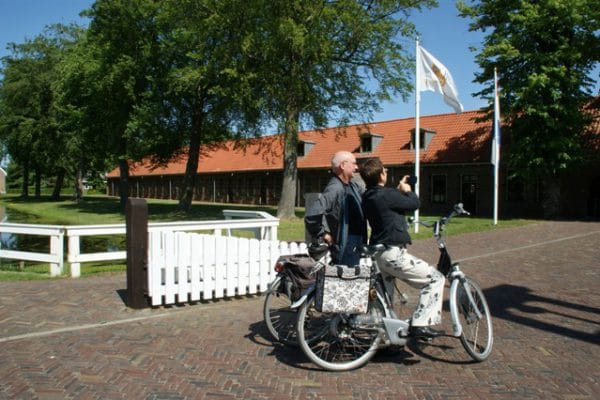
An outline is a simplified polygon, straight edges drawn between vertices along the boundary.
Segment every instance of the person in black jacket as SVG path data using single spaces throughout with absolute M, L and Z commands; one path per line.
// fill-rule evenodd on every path
M 360 254 L 354 251 L 357 246 L 366 242 L 367 235 L 366 222 L 363 215 L 361 205 L 361 195 L 365 190 L 353 180 L 354 175 L 358 169 L 356 158 L 350 151 L 337 151 L 331 161 L 333 175 L 324 190 L 313 204 L 307 205 L 305 216 L 305 229 L 314 242 L 326 242 L 330 247 L 330 254 L 334 263 L 348 265 L 358 265 L 360 258 Z
M 413 314 L 411 321 L 411 335 L 416 336 L 434 337 L 443 335 L 443 332 L 428 327 L 441 323 L 442 298 L 445 278 L 439 271 L 422 260 L 408 253 L 407 248 L 411 241 L 405 214 L 414 211 L 420 207 L 420 201 L 407 182 L 408 176 L 403 177 L 397 188 L 386 187 L 387 177 L 387 170 L 378 158 L 373 158 L 364 162 L 361 167 L 360 173 L 367 187 L 366 191 L 363 195 L 362 208 L 371 228 L 370 245 L 382 244 L 387 247 L 377 259 L 378 265 L 383 272 L 401 279 L 410 285 L 420 290 L 419 302 Z

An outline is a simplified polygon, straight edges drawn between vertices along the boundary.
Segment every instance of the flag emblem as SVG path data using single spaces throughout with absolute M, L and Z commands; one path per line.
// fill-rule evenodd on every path
M 446 79 L 442 72 L 438 67 L 436 64 L 432 64 L 431 68 L 441 85 L 443 88 L 446 84 Z

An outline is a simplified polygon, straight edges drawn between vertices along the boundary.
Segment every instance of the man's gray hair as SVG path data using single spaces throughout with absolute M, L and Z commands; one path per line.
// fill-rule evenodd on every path
M 331 161 L 331 165 L 333 169 L 339 168 L 342 162 L 351 159 L 352 155 L 353 154 L 347 151 L 339 151 L 334 154 L 334 155 Z

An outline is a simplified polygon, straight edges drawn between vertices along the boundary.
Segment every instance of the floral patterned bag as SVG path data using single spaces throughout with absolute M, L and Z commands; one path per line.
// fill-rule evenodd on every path
M 339 265 L 325 265 L 317 274 L 316 308 L 321 312 L 342 313 L 356 314 L 359 313 L 366 313 L 368 309 L 370 282 L 370 267 L 366 265 L 353 266 Z

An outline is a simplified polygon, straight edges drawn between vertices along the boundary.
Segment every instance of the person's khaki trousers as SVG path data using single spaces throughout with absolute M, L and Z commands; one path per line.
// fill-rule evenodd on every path
M 445 280 L 444 276 L 436 269 L 424 261 L 408 253 L 405 248 L 391 246 L 381 254 L 377 261 L 380 269 L 384 272 L 400 279 L 416 289 L 420 289 L 420 295 L 418 304 L 413 314 L 411 322 L 411 326 L 426 326 L 440 324 Z

